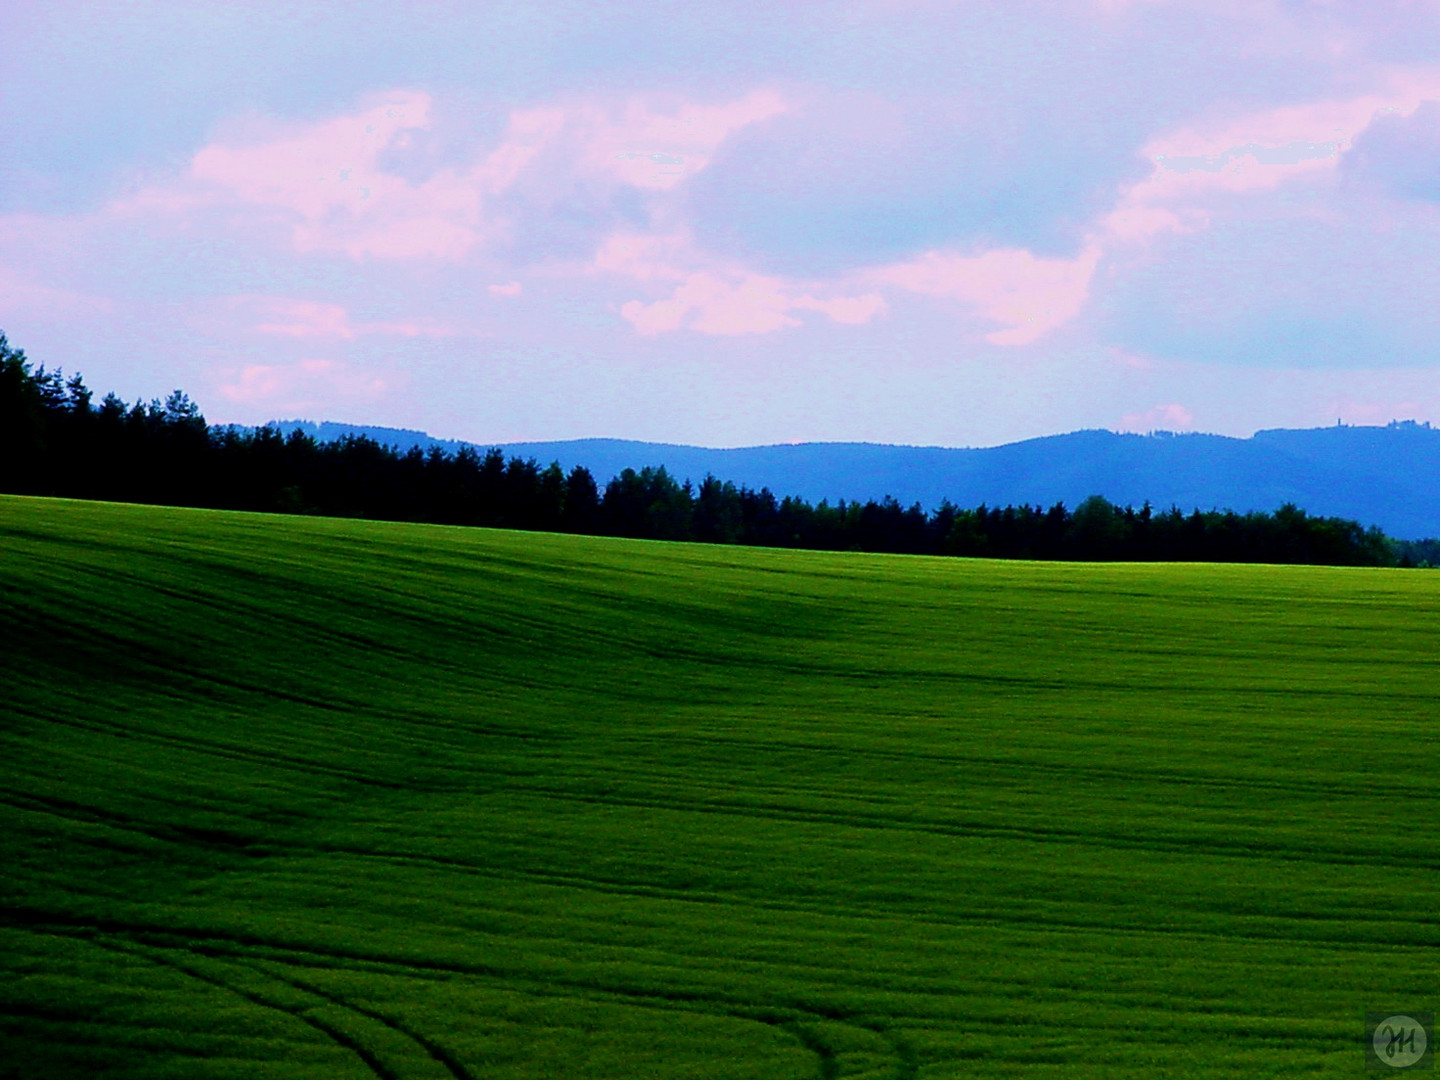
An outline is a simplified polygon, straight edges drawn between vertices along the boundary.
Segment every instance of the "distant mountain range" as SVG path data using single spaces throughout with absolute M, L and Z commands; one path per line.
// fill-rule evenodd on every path
M 1203 434 L 1124 434 L 1092 429 L 976 450 L 860 443 L 812 443 L 721 449 L 610 439 L 495 444 L 507 455 L 588 468 L 601 486 L 624 469 L 663 465 L 674 477 L 699 482 L 707 473 L 745 486 L 803 498 L 808 502 L 893 498 L 931 510 L 947 498 L 958 506 L 1064 503 L 1071 508 L 1090 495 L 1102 495 L 1116 504 L 1191 509 L 1273 510 L 1289 501 L 1316 515 L 1350 517 L 1400 539 L 1440 538 L 1440 429 L 1407 420 L 1386 426 L 1264 430 L 1247 439 Z M 453 452 L 468 444 L 482 451 L 489 445 L 436 439 L 420 431 L 329 422 L 276 421 L 284 432 L 300 429 L 321 441 L 359 434 L 400 449 L 438 447 Z

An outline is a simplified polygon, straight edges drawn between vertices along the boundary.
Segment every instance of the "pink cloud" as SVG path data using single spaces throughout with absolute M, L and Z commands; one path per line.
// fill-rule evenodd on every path
M 986 340 L 996 345 L 1024 345 L 1032 342 L 1076 316 L 1088 298 L 1091 280 L 1101 255 L 1100 248 L 1092 245 L 1071 259 L 1037 257 L 1025 249 L 995 249 L 972 257 L 933 251 L 909 262 L 894 264 L 871 271 L 873 279 L 925 295 L 955 299 L 968 305 L 984 318 L 1005 326 L 986 335 Z
M 1384 109 L 1415 108 L 1426 94 L 1440 95 L 1440 72 L 1394 74 L 1381 92 L 1340 100 L 1305 103 L 1192 125 L 1155 138 L 1142 149 L 1154 164 L 1149 177 L 1121 191 L 1113 207 L 1096 221 L 1080 252 L 1072 258 L 1042 257 L 1023 249 L 997 249 L 973 254 L 932 250 L 907 261 L 860 272 L 860 279 L 962 303 L 998 326 L 984 336 L 992 345 L 1027 346 L 1075 318 L 1088 302 L 1100 260 L 1114 248 L 1144 246 L 1159 234 L 1194 232 L 1210 224 L 1214 196 L 1270 190 L 1285 183 L 1333 174 L 1342 149 Z M 818 300 L 793 284 L 731 267 L 717 267 L 699 256 L 683 231 L 664 234 L 614 234 L 599 248 L 590 270 L 622 274 L 643 281 L 676 283 L 672 295 L 650 303 L 631 301 L 621 311 L 643 334 L 688 327 L 708 333 L 759 333 L 797 324 L 797 311 L 817 310 L 840 322 L 865 323 L 884 310 L 884 299 L 875 293 Z M 782 100 L 754 95 L 725 109 L 710 109 L 699 129 L 719 139 L 737 126 L 784 112 Z M 673 133 L 676 127 L 636 120 L 631 130 Z
M 1108 346 L 1106 351 L 1117 363 L 1132 370 L 1149 372 L 1157 369 L 1160 365 L 1155 357 L 1112 346 Z
M 639 333 L 648 336 L 680 329 L 690 305 L 678 298 L 647 303 L 636 300 L 627 301 L 620 309 L 623 317 L 632 324 Z
M 567 115 L 566 109 L 546 106 L 513 111 L 509 118 L 505 135 L 500 144 L 486 156 L 479 170 L 489 191 L 493 193 L 502 192 L 512 187 L 546 147 L 558 139 L 566 127 Z
M 117 309 L 117 302 L 107 297 L 44 285 L 31 279 L 31 276 L 0 264 L 0 312 L 25 312 L 31 316 L 46 315 L 65 318 L 113 314 Z
M 768 332 L 799 324 L 799 320 L 786 313 L 796 305 L 784 292 L 783 283 L 777 279 L 750 274 L 735 281 L 727 281 L 710 273 L 697 273 L 689 276 L 676 290 L 673 297 L 647 305 L 631 300 L 620 311 L 641 333 L 652 334 L 677 329 L 683 324 L 701 333 L 732 336 Z
M 271 300 L 266 303 L 283 321 L 257 324 L 254 328 L 257 332 L 301 338 L 314 337 L 337 337 L 351 341 L 355 336 L 355 329 L 350 325 L 347 311 L 339 305 L 290 300 Z
M 840 297 L 824 300 L 807 295 L 798 298 L 792 303 L 795 309 L 819 311 L 829 316 L 832 320 L 843 324 L 860 325 L 867 323 L 887 310 L 888 306 L 883 298 L 874 292 L 858 296 Z
M 1192 232 L 1210 224 L 1210 203 L 1217 196 L 1270 191 L 1289 184 L 1326 180 L 1334 174 L 1345 150 L 1379 117 L 1411 114 L 1425 101 L 1440 97 L 1440 69 L 1418 69 L 1390 72 L 1377 91 L 1348 98 L 1317 101 L 1275 108 L 1183 127 L 1152 139 L 1140 152 L 1154 164 L 1150 175 L 1122 192 L 1113 210 L 1100 221 L 1094 242 L 1140 244 L 1163 232 Z
M 937 252 L 874 272 L 879 280 L 928 295 L 952 297 L 969 303 L 981 315 L 1008 326 L 987 335 L 987 341 L 1003 345 L 1026 345 L 1077 315 L 1087 301 L 1097 263 L 1102 256 L 1147 247 L 1154 238 L 1166 233 L 1193 233 L 1208 227 L 1217 212 L 1235 212 L 1223 199 L 1269 192 L 1288 184 L 1330 182 L 1347 148 L 1380 117 L 1414 114 L 1426 99 L 1440 98 L 1440 69 L 1414 69 L 1389 73 L 1375 92 L 1347 98 L 1310 102 L 1216 119 L 1173 130 L 1151 140 L 1141 151 L 1153 164 L 1148 177 L 1122 190 L 1112 208 L 1094 223 L 1082 254 L 1071 260 L 1042 259 L 1020 250 L 1002 250 L 966 257 Z
M 840 295 L 817 299 L 812 288 L 709 258 L 695 249 L 689 237 L 682 233 L 651 235 L 619 232 L 606 239 L 587 268 L 590 273 L 617 274 L 645 282 L 676 282 L 670 296 L 651 302 L 632 300 L 621 306 L 621 315 L 642 334 L 651 335 L 686 328 L 702 333 L 727 336 L 766 333 L 802 324 L 792 312 L 817 310 L 837 322 L 854 325 L 865 323 L 886 312 L 885 299 L 873 292 L 857 296 Z
M 699 258 L 689 237 L 681 232 L 662 235 L 629 233 L 616 233 L 606 239 L 596 253 L 590 266 L 590 270 L 605 273 L 620 274 L 643 281 L 660 280 L 681 280 L 687 276 L 686 265 L 693 265 Z
M 789 326 L 799 325 L 800 321 L 785 313 L 796 305 L 784 290 L 784 283 L 776 279 L 749 274 L 734 282 L 728 282 L 706 274 L 698 274 L 691 277 L 675 294 L 675 299 L 685 304 L 693 311 L 692 328 L 702 333 L 724 335 L 766 333 Z
M 647 304 L 632 300 L 621 307 L 621 314 L 642 334 L 650 335 L 686 327 L 700 333 L 731 336 L 749 334 L 761 334 L 799 325 L 802 321 L 789 313 L 804 310 L 818 311 L 837 322 L 853 325 L 865 324 L 884 312 L 888 306 L 877 293 L 819 299 L 807 294 L 796 295 L 784 280 L 749 273 L 730 280 L 707 272 L 689 275 L 670 297 Z
M 351 403 L 379 400 L 393 388 L 387 379 L 356 370 L 336 361 L 324 359 L 307 359 L 294 364 L 251 364 L 230 372 L 228 381 L 218 386 L 220 396 L 233 405 L 279 412 L 302 413 L 314 408 L 331 407 L 337 402 Z
M 1105 239 L 1125 243 L 1143 243 L 1163 232 L 1192 232 L 1208 223 L 1208 215 L 1198 211 L 1179 212 L 1146 205 L 1138 201 L 1149 193 L 1143 193 L 1138 198 L 1122 200 L 1121 205 L 1102 219 L 1100 233 Z
M 116 206 L 123 212 L 179 217 L 219 205 L 253 209 L 244 225 L 255 228 L 254 208 L 268 210 L 299 253 L 332 252 L 355 258 L 457 260 L 512 233 L 515 223 L 492 204 L 498 196 L 517 189 L 549 193 L 597 180 L 665 192 L 709 165 L 718 146 L 734 132 L 787 110 L 780 95 L 762 89 L 720 105 L 679 102 L 663 108 L 637 96 L 619 105 L 582 99 L 512 111 L 499 142 L 466 166 L 439 169 L 423 181 L 408 179 L 384 168 L 385 156 L 432 126 L 432 98 L 423 92 L 397 91 L 355 112 L 310 124 L 253 123 L 247 133 L 214 141 L 196 153 L 183 180 L 142 190 Z
M 523 292 L 523 286 L 520 281 L 516 280 L 501 284 L 492 284 L 488 286 L 488 291 L 492 296 L 510 298 L 519 297 Z
M 246 296 L 230 297 L 230 306 L 256 312 L 258 317 L 272 320 L 255 324 L 253 330 L 259 333 L 299 338 L 332 338 L 349 341 L 361 336 L 388 335 L 407 337 L 449 337 L 455 332 L 449 328 L 413 321 L 371 321 L 353 324 L 347 309 L 340 305 L 278 297 Z
M 338 210 L 363 211 L 366 203 L 393 194 L 407 185 L 401 178 L 378 173 L 376 159 L 402 132 L 429 126 L 430 98 L 424 94 L 405 94 L 360 113 L 294 128 L 270 138 L 239 146 L 214 143 L 200 150 L 191 161 L 190 174 L 197 179 L 228 189 L 244 201 L 281 206 L 316 220 Z
M 721 105 L 684 104 L 668 111 L 660 111 L 642 100 L 631 101 L 619 117 L 612 119 L 589 109 L 582 122 L 589 128 L 587 149 L 590 167 L 607 171 L 617 178 L 636 187 L 658 191 L 669 190 L 708 166 L 717 147 L 735 131 L 786 112 L 789 106 L 776 92 L 763 90 Z
M 191 159 L 190 185 L 147 191 L 134 201 L 137 207 L 177 211 L 223 199 L 288 215 L 294 248 L 301 252 L 339 252 L 354 257 L 458 259 L 484 237 L 480 198 L 487 185 L 475 170 L 445 169 L 418 183 L 383 170 L 380 156 L 415 132 L 431 127 L 431 99 L 424 93 L 402 92 L 359 112 L 308 125 L 266 126 L 258 136 L 237 143 L 215 142 L 202 149 Z
M 457 331 L 447 327 L 408 321 L 391 322 L 387 321 L 361 323 L 358 328 L 359 333 L 386 334 L 410 338 L 420 337 L 433 338 L 453 337 Z
M 1190 410 L 1180 404 L 1170 403 L 1156 406 L 1142 413 L 1131 413 L 1123 416 L 1118 430 L 1124 432 L 1144 433 L 1152 431 L 1190 431 L 1194 429 L 1194 418 Z

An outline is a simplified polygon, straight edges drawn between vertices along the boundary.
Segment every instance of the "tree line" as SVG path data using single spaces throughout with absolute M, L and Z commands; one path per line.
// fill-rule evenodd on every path
M 1434 541 L 1402 542 L 1347 519 L 1312 516 L 1289 504 L 1272 513 L 1118 507 L 1097 495 L 1070 509 L 1063 505 L 960 508 L 946 501 L 932 511 L 886 499 L 810 503 L 707 476 L 697 484 L 670 476 L 663 467 L 624 470 L 601 486 L 587 469 L 506 456 L 499 450 L 396 449 L 359 435 L 321 443 L 302 432 L 208 424 L 195 403 L 179 389 L 164 400 L 128 404 L 111 392 L 97 402 L 82 378 L 31 364 L 0 332 L 0 492 L 102 500 L 778 547 L 1034 559 L 1208 561 L 1376 565 L 1428 565 L 1440 556 Z

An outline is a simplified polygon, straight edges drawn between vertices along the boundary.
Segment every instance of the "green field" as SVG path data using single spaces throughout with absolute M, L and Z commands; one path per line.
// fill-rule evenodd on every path
M 0 497 L 0 764 L 4 860 L 0 886 L 0 1078 L 586 1078 L 1360 1076 L 1364 1011 L 1432 1008 L 1440 976 L 1440 573 L 1316 568 L 1015 563 L 740 549 Z

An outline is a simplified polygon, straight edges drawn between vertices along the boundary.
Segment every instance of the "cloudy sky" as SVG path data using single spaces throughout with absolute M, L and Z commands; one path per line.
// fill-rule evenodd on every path
M 480 442 L 610 436 L 725 446 L 803 440 L 857 440 L 971 446 L 1089 427 L 1222 432 L 1440 416 L 1440 4 L 1195 0 L 996 0 L 745 3 L 530 0 L 478 3 L 126 3 L 0 4 L 0 327 L 31 357 L 133 401 L 185 387 L 213 422 L 302 417 L 407 426 Z

